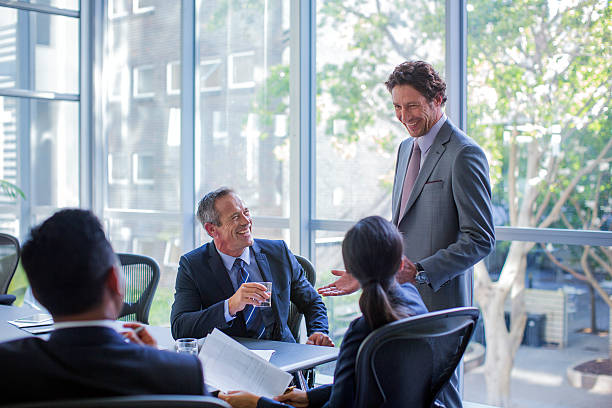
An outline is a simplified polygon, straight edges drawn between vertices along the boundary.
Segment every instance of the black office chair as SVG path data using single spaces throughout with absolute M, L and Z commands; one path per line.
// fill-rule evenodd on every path
M 407 406 L 428 408 L 434 406 L 434 402 L 441 389 L 448 381 L 461 359 L 472 336 L 479 313 L 477 308 L 463 307 L 428 313 L 400 320 L 386 325 L 369 334 L 360 346 L 356 359 L 356 399 L 358 408 Z
M 148 324 L 149 312 L 160 277 L 160 269 L 156 261 L 148 256 L 132 254 L 120 253 L 118 255 L 126 281 L 126 285 L 124 305 L 120 315 L 120 320 L 125 321 L 137 321 L 143 323 Z
M 5 305 L 11 305 L 15 300 L 15 296 L 11 295 L 7 295 L 8 288 L 16 270 L 19 261 L 20 253 L 20 247 L 18 239 L 11 235 L 3 233 L 0 233 L 0 304 Z
M 293 303 L 290 303 L 290 307 L 287 324 L 296 342 L 299 342 L 300 334 L 300 328 L 303 317 L 303 315 Z M 299 372 L 295 382 L 302 388 L 310 388 L 314 387 L 315 379 L 315 369 L 310 369 Z M 304 270 L 307 279 L 314 288 L 316 281 L 316 272 L 314 267 L 309 260 L 301 256 L 295 254 L 295 258 Z
M 297 342 L 299 342 L 300 332 L 300 327 L 303 315 L 293 303 L 290 303 L 290 307 L 287 324 L 293 336 Z M 298 255 L 294 255 L 299 264 L 301 265 L 305 272 L 307 280 L 314 286 L 316 282 L 316 272 L 311 262 L 307 259 Z
M 138 395 L 136 396 L 128 396 L 84 399 L 64 400 L 47 401 L 24 403 L 12 405 L 8 405 L 7 408 L 58 408 L 62 407 L 73 408 L 103 408 L 107 407 L 116 408 L 194 408 L 198 407 L 203 408 L 231 408 L 229 404 L 217 398 L 205 396 L 177 395 Z

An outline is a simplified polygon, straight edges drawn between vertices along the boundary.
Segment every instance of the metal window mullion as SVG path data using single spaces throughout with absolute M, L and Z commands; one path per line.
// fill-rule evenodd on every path
M 11 8 L 19 10 L 27 11 L 44 13 L 54 15 L 76 18 L 80 18 L 80 13 L 79 11 L 60 8 L 46 5 L 42 4 L 34 4 L 21 1 L 7 0 L 0 0 L 0 7 L 4 7 Z M 81 4 L 81 9 L 83 8 L 83 4 Z
M 39 91 L 21 88 L 2 88 L 0 91 L 0 96 L 20 98 L 35 99 L 40 100 L 63 101 L 79 101 L 79 94 L 74 94 L 60 93 L 44 91 Z
M 93 129 L 92 125 L 93 111 L 93 61 L 94 39 L 93 35 L 94 25 L 91 2 L 87 0 L 80 0 L 79 40 L 79 82 L 79 153 L 79 205 L 83 208 L 92 208 L 93 202 L 92 186 L 95 185 L 92 170 L 94 161 L 92 148 L 93 144 Z
M 507 227 L 495 227 L 496 240 L 501 241 L 516 241 L 546 243 L 574 245 L 586 245 L 612 247 L 612 232 L 603 231 L 581 230 L 570 230 L 546 228 L 529 228 Z
M 551 228 L 531 228 L 517 227 L 495 226 L 496 241 L 513 241 L 576 245 L 584 245 L 612 247 L 612 232 L 606 231 L 580 230 L 555 229 Z M 314 230 L 336 231 L 342 233 L 346 232 L 356 221 L 350 220 L 315 219 L 311 222 Z
M 198 33 L 196 29 L 196 17 L 197 13 L 195 0 L 182 0 L 181 7 L 181 27 L 182 31 L 181 42 L 181 128 L 180 167 L 180 187 L 181 239 L 182 251 L 186 252 L 194 248 L 196 244 L 195 233 L 195 218 L 194 213 L 195 199 L 195 117 L 196 111 L 195 88 L 195 65 L 197 58 Z
M 447 95 L 446 112 L 449 118 L 461 129 L 465 131 L 467 127 L 467 27 L 466 0 L 446 0 L 446 47 L 445 51 L 446 57 L 445 68 L 445 74 L 447 86 Z
M 92 210 L 102 218 L 104 214 L 104 205 L 107 182 L 106 164 L 107 148 L 104 138 L 103 123 L 103 83 L 102 79 L 103 65 L 103 55 L 105 40 L 105 2 L 97 0 L 89 7 L 90 20 L 92 24 L 92 38 L 89 43 L 93 47 L 88 56 L 92 61 L 90 66 L 92 70 L 90 77 L 91 82 L 89 107 L 92 111 L 90 126 L 91 135 L 90 139 L 91 161 L 92 159 L 90 180 L 94 183 L 90 188 Z M 84 3 L 88 0 L 80 0 Z
M 253 224 L 257 226 L 257 228 L 270 228 L 285 229 L 290 228 L 290 222 L 289 218 L 268 216 L 254 216 L 253 219 Z
M 31 129 L 31 99 L 21 98 L 17 102 L 18 116 L 17 129 L 18 151 L 18 159 L 17 163 L 18 173 L 18 183 L 27 198 L 23 200 L 19 200 L 20 206 L 20 213 L 19 234 L 22 239 L 26 237 L 30 227 L 32 210 L 31 165 L 31 141 L 30 137 Z M 23 88 L 31 88 L 33 72 L 31 64 L 32 51 L 30 48 L 30 28 L 29 13 L 25 11 L 17 11 L 17 53 L 16 58 L 18 63 L 17 86 Z
M 291 5 L 291 24 L 290 28 L 291 54 L 290 85 L 291 127 L 291 199 L 290 224 L 292 249 L 302 255 L 314 261 L 314 232 L 311 227 L 311 220 L 314 214 L 315 194 L 315 170 L 313 157 L 315 138 L 314 132 L 316 115 L 315 108 L 315 98 L 316 88 L 315 77 L 316 73 L 315 58 L 315 1 L 306 1 L 292 0 Z

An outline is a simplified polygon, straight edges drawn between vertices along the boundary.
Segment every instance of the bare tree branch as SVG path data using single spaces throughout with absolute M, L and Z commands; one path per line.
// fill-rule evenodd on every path
M 559 217 L 559 213 L 563 206 L 567 201 L 581 178 L 590 173 L 596 166 L 603 162 L 612 161 L 612 158 L 604 158 L 612 146 L 612 137 L 604 147 L 597 157 L 579 171 L 574 177 L 570 183 L 561 194 L 559 199 L 547 217 L 538 226 L 539 228 L 543 228 L 547 227 Z
M 612 309 L 612 298 L 603 289 L 599 283 L 593 275 L 587 262 L 589 251 L 591 247 L 587 245 L 584 248 L 583 256 L 581 258 L 581 265 L 591 285 L 600 296 L 608 305 Z

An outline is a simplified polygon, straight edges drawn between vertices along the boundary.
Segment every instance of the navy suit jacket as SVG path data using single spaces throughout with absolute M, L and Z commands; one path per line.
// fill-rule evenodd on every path
M 180 260 L 175 289 L 175 298 L 171 314 L 171 327 L 174 338 L 194 337 L 199 338 L 206 336 L 216 327 L 231 336 L 248 337 L 243 312 L 238 312 L 236 318 L 226 323 L 224 312 L 224 301 L 235 293 L 231 280 L 213 241 L 202 246 L 182 256 Z M 284 241 L 278 241 L 255 239 L 252 248 L 255 259 L 264 280 L 273 282 L 272 297 L 272 308 L 260 308 L 266 328 L 265 338 L 289 342 L 296 342 L 287 325 L 290 302 L 294 303 L 305 317 L 308 335 L 314 332 L 328 333 L 327 310 L 320 296 L 308 281 L 302 268 L 287 247 Z
M 4 378 L 0 383 L 1 405 L 28 401 L 102 397 L 146 394 L 178 394 L 201 395 L 206 394 L 201 363 L 196 356 L 161 351 L 151 347 L 126 343 L 123 337 L 111 328 L 93 326 L 60 329 L 53 332 L 48 341 L 35 337 L 17 340 L 0 344 L 0 359 Z
M 369 326 L 364 317 L 362 316 L 352 321 L 343 339 L 335 369 L 333 384 L 320 386 L 307 392 L 310 407 L 351 407 L 355 405 L 356 392 L 355 377 L 355 367 L 357 354 L 362 341 L 373 331 Z M 404 283 L 398 292 L 403 304 L 409 308 L 415 316 L 429 312 L 417 290 L 411 283 Z M 262 397 L 258 402 L 257 408 L 287 407 L 289 406 L 270 399 Z

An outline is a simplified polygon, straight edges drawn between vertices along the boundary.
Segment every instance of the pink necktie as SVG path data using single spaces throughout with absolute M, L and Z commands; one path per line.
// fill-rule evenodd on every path
M 418 144 L 415 139 L 413 144 L 413 148 L 410 160 L 405 177 L 402 191 L 400 211 L 399 216 L 400 221 L 403 215 L 412 190 L 420 169 L 421 153 L 420 148 Z

